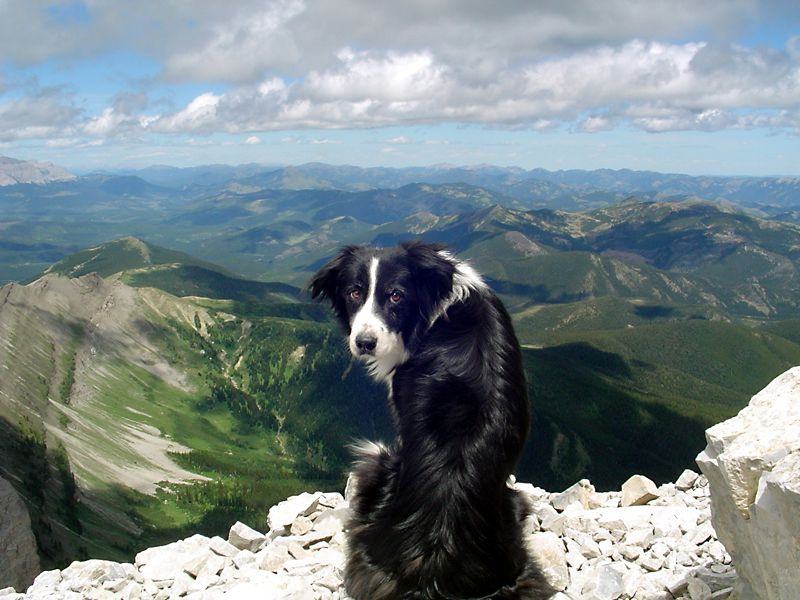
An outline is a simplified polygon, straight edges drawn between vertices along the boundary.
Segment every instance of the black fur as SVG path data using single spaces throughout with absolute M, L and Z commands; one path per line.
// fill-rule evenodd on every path
M 453 290 L 456 262 L 438 246 L 413 242 L 388 250 L 360 247 L 346 247 L 314 276 L 309 285 L 312 297 L 328 299 L 347 334 L 356 309 L 348 295 L 354 285 L 362 285 L 371 257 L 380 256 L 379 290 L 402 286 L 404 301 L 397 306 L 381 301 L 380 314 L 391 330 L 401 332 L 409 358 L 390 375 L 390 405 L 397 423 L 397 437 L 392 447 L 360 452 L 356 464 L 357 491 L 351 502 L 353 514 L 348 533 L 348 560 L 345 575 L 346 590 L 356 600 L 410 599 L 439 600 L 477 598 L 542 600 L 554 593 L 527 551 L 522 538 L 521 523 L 529 511 L 525 499 L 505 484 L 519 457 L 529 428 L 529 408 L 520 350 L 508 313 L 495 295 L 484 285 L 471 290 L 464 300 L 453 303 L 431 326 L 430 319 Z

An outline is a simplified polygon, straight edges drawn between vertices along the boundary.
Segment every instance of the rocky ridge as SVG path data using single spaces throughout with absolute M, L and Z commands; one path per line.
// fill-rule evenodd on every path
M 619 492 L 600 493 L 585 479 L 561 493 L 550 493 L 526 483 L 508 482 L 529 497 L 533 510 L 525 525 L 532 550 L 559 593 L 553 600 L 719 600 L 730 597 L 737 578 L 728 553 L 718 540 L 710 519 L 710 500 L 707 479 L 687 470 L 676 482 L 657 486 L 645 477 L 633 476 Z M 269 510 L 269 531 L 264 535 L 239 522 L 231 528 L 228 538 L 196 536 L 140 552 L 131 565 L 99 560 L 75 562 L 65 569 L 41 573 L 23 595 L 10 588 L 0 591 L 2 600 L 59 598 L 120 599 L 124 600 L 186 598 L 194 600 L 218 598 L 244 599 L 343 600 L 347 598 L 342 583 L 348 502 L 340 493 L 314 492 L 291 497 Z
M 74 175 L 66 170 L 49 162 L 26 161 L 0 156 L 0 186 L 20 184 L 43 184 L 60 181 L 68 181 L 76 179 Z

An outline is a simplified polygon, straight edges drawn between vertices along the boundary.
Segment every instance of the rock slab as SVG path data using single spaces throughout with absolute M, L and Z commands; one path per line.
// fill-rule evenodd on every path
M 800 587 L 800 367 L 795 367 L 778 377 L 752 399 L 737 416 L 706 430 L 707 448 L 697 457 L 697 462 L 710 484 L 712 521 L 721 541 L 733 559 L 740 580 L 739 597 L 743 600 L 754 598 L 766 600 L 797 600 Z

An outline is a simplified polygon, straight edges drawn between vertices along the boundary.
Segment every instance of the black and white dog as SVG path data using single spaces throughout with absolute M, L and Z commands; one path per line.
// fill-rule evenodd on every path
M 353 514 L 349 527 L 345 586 L 355 600 L 417 599 L 421 600 L 492 599 L 545 599 L 554 593 L 526 549 L 520 525 L 527 513 L 527 504 L 506 482 L 521 452 L 529 426 L 529 410 L 520 349 L 507 312 L 479 275 L 469 266 L 438 245 L 410 241 L 394 249 L 346 246 L 311 279 L 309 286 L 313 299 L 328 299 L 348 336 L 350 352 L 364 361 L 372 377 L 388 384 L 390 404 L 398 430 L 397 440 L 389 447 L 365 441 L 355 446 L 357 491 L 351 502 Z

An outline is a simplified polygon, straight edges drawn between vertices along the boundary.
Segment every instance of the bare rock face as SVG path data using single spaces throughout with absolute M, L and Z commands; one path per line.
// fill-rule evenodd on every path
M 733 560 L 741 580 L 740 599 L 786 600 L 797 599 L 800 588 L 800 469 L 800 367 L 795 367 L 777 378 L 750 400 L 749 404 L 737 416 L 706 430 L 707 446 L 696 461 L 710 483 L 712 516 L 714 527 Z
M 31 527 L 29 515 L 25 505 L 20 497 L 8 481 L 0 477 L 0 589 L 9 586 L 19 589 L 24 589 L 33 582 L 34 578 L 41 571 L 36 543 Z

